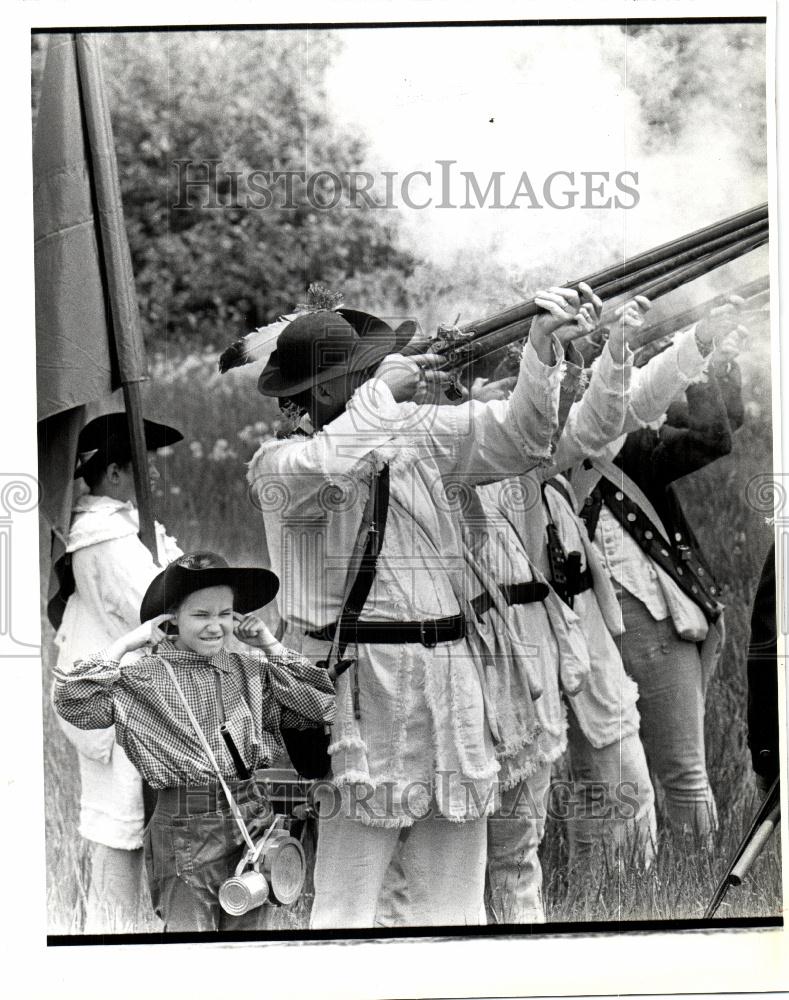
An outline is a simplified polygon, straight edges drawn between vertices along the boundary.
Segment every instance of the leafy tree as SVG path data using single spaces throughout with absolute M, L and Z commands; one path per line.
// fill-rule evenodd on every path
M 397 235 L 384 212 L 365 207 L 349 207 L 347 173 L 364 169 L 365 147 L 361 137 L 343 133 L 333 124 L 323 85 L 324 71 L 339 46 L 335 36 L 322 31 L 126 32 L 104 35 L 102 51 L 126 221 L 145 336 L 148 344 L 227 342 L 291 309 L 314 279 L 341 288 L 348 279 L 383 269 L 405 277 L 413 267 L 411 256 L 397 248 Z M 316 171 L 330 170 L 345 182 L 339 207 L 325 212 L 306 203 L 303 185 L 294 187 L 293 207 L 285 207 L 284 181 L 272 186 L 275 204 L 265 209 L 249 180 L 254 171 Z M 184 195 L 178 178 L 207 179 L 207 161 L 215 161 L 216 183 Z M 34 38 L 33 66 L 34 96 L 42 59 L 40 39 Z M 332 195 L 331 183 L 318 185 L 318 197 Z

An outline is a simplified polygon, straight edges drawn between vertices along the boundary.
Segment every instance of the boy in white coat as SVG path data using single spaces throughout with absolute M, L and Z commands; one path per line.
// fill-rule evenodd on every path
M 58 649 L 57 669 L 68 672 L 74 662 L 136 625 L 141 598 L 160 568 L 140 540 L 126 414 L 121 412 L 100 416 L 83 427 L 78 440 L 79 459 L 74 478 L 83 478 L 89 490 L 75 500 L 65 556 L 71 570 L 65 574 L 73 587 L 54 640 Z M 79 831 L 89 847 L 90 862 L 85 933 L 100 933 L 123 929 L 136 918 L 141 892 L 143 868 L 142 838 L 144 819 L 142 779 L 115 740 L 115 729 L 81 730 L 57 716 L 62 729 L 77 751 L 81 783 Z M 173 428 L 147 420 L 144 424 L 148 454 L 182 439 L 182 434 Z M 163 566 L 183 553 L 159 523 L 155 524 L 159 561 Z M 149 473 L 154 481 L 159 475 L 150 459 Z

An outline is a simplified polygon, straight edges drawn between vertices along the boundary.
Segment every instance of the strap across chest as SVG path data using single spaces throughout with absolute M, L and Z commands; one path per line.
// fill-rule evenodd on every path
M 590 538 L 594 538 L 603 502 L 646 556 L 655 562 L 702 611 L 709 622 L 716 622 L 723 610 L 718 598 L 720 589 L 709 569 L 692 546 L 686 544 L 680 532 L 666 538 L 640 506 L 620 486 L 603 476 L 584 504 L 580 516 L 587 526 Z

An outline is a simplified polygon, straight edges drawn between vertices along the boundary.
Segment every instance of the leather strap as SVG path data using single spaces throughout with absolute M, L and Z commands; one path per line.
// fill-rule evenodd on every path
M 592 459 L 592 467 L 600 473 L 602 478 L 606 480 L 627 497 L 634 505 L 638 507 L 660 533 L 665 541 L 669 541 L 670 536 L 660 517 L 649 499 L 640 487 L 618 466 L 611 462 L 600 459 Z
M 545 481 L 544 486 L 550 486 L 562 496 L 570 508 L 574 511 L 575 509 L 575 505 L 570 493 L 564 483 L 559 479 L 555 477 L 551 477 Z
M 441 642 L 450 642 L 466 637 L 466 623 L 464 615 L 455 615 L 442 618 L 422 621 L 356 621 L 348 641 L 361 641 L 371 644 L 386 644 L 419 643 L 429 648 Z M 309 637 L 325 641 L 332 641 L 336 630 L 336 622 L 321 629 L 308 632 Z
M 614 483 L 603 477 L 594 492 L 599 492 L 608 509 L 646 555 L 665 571 L 683 593 L 699 607 L 709 622 L 716 622 L 724 609 L 719 600 L 719 587 L 709 571 L 691 546 L 680 544 L 678 540 L 666 541 L 657 530 L 653 522 L 641 508 Z
M 251 851 L 255 852 L 255 845 L 250 835 L 243 817 L 225 780 L 208 742 L 186 698 L 170 663 L 164 656 L 159 657 L 164 665 L 170 679 L 192 725 L 196 735 L 214 771 L 226 797 L 233 817 L 245 842 Z
M 355 579 L 348 592 L 344 605 L 337 622 L 332 624 L 332 639 L 335 643 L 338 663 L 341 661 L 346 648 L 354 639 L 357 624 L 370 592 L 375 576 L 378 557 L 382 548 L 387 519 L 389 503 L 389 465 L 385 464 L 379 473 L 374 472 L 370 487 L 372 507 L 367 537 Z
M 549 587 L 541 581 L 527 581 L 509 585 L 500 585 L 499 589 L 505 601 L 507 606 L 520 605 L 544 601 L 549 593 Z M 479 617 L 491 609 L 494 605 L 493 599 L 487 591 L 484 591 L 470 601 L 475 614 Z

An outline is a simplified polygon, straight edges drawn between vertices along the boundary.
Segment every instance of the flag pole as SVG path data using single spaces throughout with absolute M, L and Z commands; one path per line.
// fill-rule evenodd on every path
M 127 414 L 135 490 L 139 515 L 139 537 L 158 565 L 158 553 L 139 383 L 148 379 L 130 254 L 126 235 L 111 122 L 104 84 L 98 36 L 78 32 L 74 37 L 82 110 L 88 142 L 87 155 L 102 270 L 109 306 L 109 327 Z

